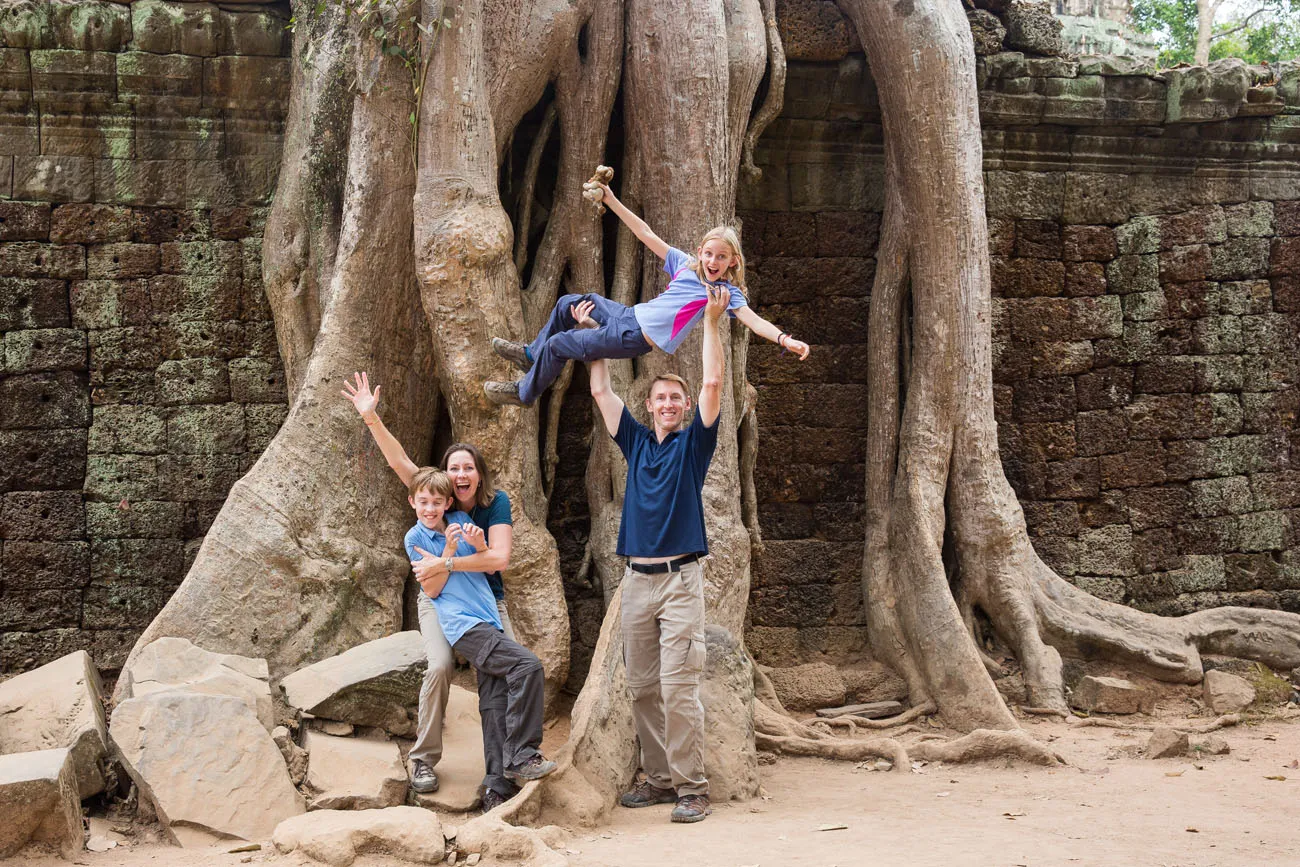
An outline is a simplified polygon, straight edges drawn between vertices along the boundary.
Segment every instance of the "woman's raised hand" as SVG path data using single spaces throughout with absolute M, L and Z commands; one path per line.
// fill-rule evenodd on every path
M 359 414 L 363 416 L 376 411 L 379 399 L 380 386 L 376 385 L 372 393 L 370 387 L 367 373 L 364 371 L 354 374 L 355 382 L 345 379 L 344 388 L 341 393 L 346 398 L 351 401 Z

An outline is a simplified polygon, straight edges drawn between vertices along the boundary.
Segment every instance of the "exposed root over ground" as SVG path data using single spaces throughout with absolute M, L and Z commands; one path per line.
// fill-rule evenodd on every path
M 755 740 L 758 748 L 786 755 L 819 757 L 838 760 L 861 761 L 873 758 L 883 758 L 892 762 L 894 771 L 910 771 L 912 760 L 958 763 L 1004 758 L 1047 766 L 1068 764 L 1064 758 L 1022 730 L 1001 730 L 979 729 L 951 740 L 932 734 L 925 734 L 909 743 L 899 740 L 903 735 L 921 732 L 912 725 L 890 737 L 863 739 L 837 737 L 796 721 L 756 702 L 755 707 Z

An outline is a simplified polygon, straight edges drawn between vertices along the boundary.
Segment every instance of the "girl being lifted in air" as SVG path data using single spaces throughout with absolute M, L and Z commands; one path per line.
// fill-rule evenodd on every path
M 526 373 L 520 380 L 507 382 L 489 381 L 483 386 L 488 397 L 496 404 L 529 405 L 551 385 L 568 360 L 622 359 L 644 355 L 656 347 L 673 355 L 704 314 L 708 296 L 706 286 L 722 287 L 730 292 L 729 313 L 758 335 L 805 359 L 810 351 L 808 344 L 791 337 L 753 311 L 744 293 L 744 259 L 736 231 L 723 225 L 706 232 L 694 258 L 662 241 L 645 222 L 623 205 L 605 183 L 601 183 L 602 199 L 653 253 L 664 260 L 664 270 L 671 278 L 665 290 L 651 300 L 629 307 L 596 294 L 561 296 L 547 322 L 533 342 L 525 346 L 499 338 L 492 338 L 493 351 Z

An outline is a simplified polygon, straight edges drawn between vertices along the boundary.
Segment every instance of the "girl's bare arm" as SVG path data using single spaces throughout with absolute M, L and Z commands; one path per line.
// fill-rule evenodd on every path
M 787 335 L 776 326 L 759 315 L 750 306 L 746 305 L 735 309 L 734 313 L 738 320 L 756 334 L 798 355 L 801 361 L 806 359 L 810 352 L 810 347 L 805 343 Z
M 635 236 L 657 256 L 661 259 L 665 259 L 669 248 L 668 244 L 653 232 L 645 221 L 628 209 L 614 194 L 607 185 L 601 184 L 604 195 L 603 201 L 631 230 Z

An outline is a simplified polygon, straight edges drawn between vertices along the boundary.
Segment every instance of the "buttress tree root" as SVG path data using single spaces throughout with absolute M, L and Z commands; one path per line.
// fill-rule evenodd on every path
M 957 0 L 910 0 L 898 3 L 839 0 L 860 34 L 879 93 L 886 141 L 885 206 L 869 322 L 867 508 L 863 585 L 872 651 L 906 678 L 913 705 L 934 704 L 948 725 L 960 731 L 1015 728 L 1014 718 L 996 689 L 972 633 L 977 614 L 987 618 L 998 638 L 1018 656 L 1032 708 L 1067 714 L 1060 655 L 1114 660 L 1162 680 L 1195 684 L 1202 676 L 1200 653 L 1228 654 L 1288 669 L 1300 662 L 1300 615 L 1243 608 L 1217 608 L 1178 618 L 1162 618 L 1098 599 L 1062 580 L 1037 557 L 1030 544 L 1021 510 L 999 460 L 992 389 L 990 275 L 974 53 L 965 11 Z

